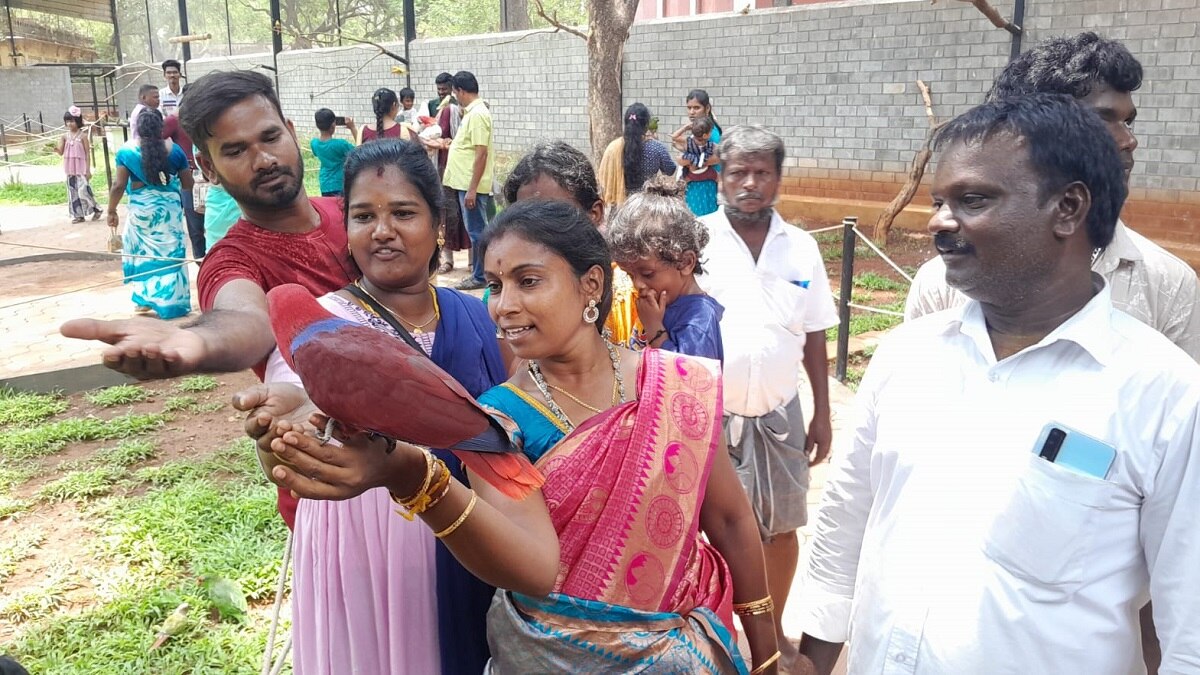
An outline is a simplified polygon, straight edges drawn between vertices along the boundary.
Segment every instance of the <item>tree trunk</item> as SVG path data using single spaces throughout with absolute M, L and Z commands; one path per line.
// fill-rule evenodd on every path
M 621 135 L 623 50 L 638 6 L 638 0 L 591 0 L 590 5 L 587 47 L 589 66 L 588 87 L 589 138 L 593 156 L 598 160 L 609 142 Z
M 531 29 L 528 0 L 501 0 L 501 30 L 506 32 L 511 31 L 521 31 Z

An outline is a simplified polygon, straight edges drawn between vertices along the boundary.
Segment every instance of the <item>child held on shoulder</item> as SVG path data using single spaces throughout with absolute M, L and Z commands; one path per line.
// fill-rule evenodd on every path
M 720 304 L 702 291 L 694 276 L 702 272 L 700 256 L 709 238 L 707 230 L 689 210 L 682 198 L 684 185 L 670 177 L 659 175 L 647 182 L 643 191 L 630 196 L 628 200 L 610 214 L 605 234 L 614 260 L 632 279 L 637 293 L 637 307 L 642 329 L 634 335 L 631 346 L 635 348 L 653 347 L 684 354 L 723 360 L 723 350 L 719 322 L 724 310 Z

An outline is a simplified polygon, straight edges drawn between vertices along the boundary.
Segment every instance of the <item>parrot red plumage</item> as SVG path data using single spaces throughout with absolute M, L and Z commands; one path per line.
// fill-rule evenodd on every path
M 288 284 L 273 288 L 267 293 L 269 315 L 278 347 L 285 361 L 298 374 L 311 400 L 324 413 L 346 427 L 374 432 L 391 438 L 425 446 L 452 450 L 467 468 L 510 497 L 521 498 L 542 485 L 544 478 L 510 439 L 511 421 L 498 413 L 485 411 L 457 381 L 404 341 L 329 313 L 303 286 Z

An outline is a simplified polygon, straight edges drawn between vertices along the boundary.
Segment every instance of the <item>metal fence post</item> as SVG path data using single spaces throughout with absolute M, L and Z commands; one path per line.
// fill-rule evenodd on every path
M 5 132 L 6 123 L 0 122 L 0 146 L 3 150 L 4 161 L 9 162 L 9 156 L 7 146 L 7 140 Z
M 849 350 L 851 299 L 853 283 L 854 256 L 856 240 L 855 229 L 858 221 L 857 217 L 848 216 L 843 218 L 843 239 L 839 299 L 838 303 L 839 321 L 835 374 L 837 380 L 844 383 L 846 378 Z

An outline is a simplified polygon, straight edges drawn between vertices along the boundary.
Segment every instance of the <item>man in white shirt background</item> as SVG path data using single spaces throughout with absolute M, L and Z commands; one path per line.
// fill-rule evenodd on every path
M 129 117 L 130 139 L 135 140 L 139 137 L 137 129 L 137 117 L 146 107 L 158 109 L 160 105 L 159 90 L 154 84 L 144 84 L 139 87 L 138 96 L 140 101 L 133 109 Z
M 181 65 L 179 61 L 172 59 L 168 59 L 163 62 L 161 67 L 167 86 L 159 89 L 160 109 L 164 117 L 176 114 L 182 98 L 181 79 Z
M 1087 32 L 1073 36 L 1050 39 L 1021 55 L 1001 72 L 988 95 L 989 100 L 1040 92 L 1065 94 L 1076 98 L 1099 114 L 1116 142 L 1121 155 L 1126 182 L 1134 165 L 1134 151 L 1139 145 L 1133 131 L 1137 110 L 1131 93 L 1142 85 L 1142 65 L 1121 43 Z M 1193 358 L 1200 362 L 1200 280 L 1187 264 L 1118 220 L 1113 242 L 1095 257 L 1091 268 L 1106 278 L 1116 307 L 1161 332 Z M 946 284 L 944 264 L 939 256 L 919 268 L 906 303 L 906 319 L 963 304 L 967 298 Z
M 838 322 L 818 244 L 808 233 L 787 223 L 774 209 L 785 153 L 782 138 L 760 126 L 741 126 L 726 130 L 717 149 L 724 166 L 719 183 L 726 205 L 701 219 L 709 229 L 710 241 L 705 250 L 705 273 L 697 278 L 703 289 L 726 308 L 720 324 L 724 349 L 724 431 L 730 454 L 759 522 L 782 659 L 781 671 L 795 661 L 798 649 L 783 634 L 781 619 L 798 562 L 799 546 L 796 529 L 807 523 L 806 498 L 810 466 L 826 459 L 832 438 L 825 330 Z M 803 366 L 813 393 L 813 416 L 806 433 L 798 389 L 799 371 Z
M 823 673 L 829 673 L 845 640 L 850 639 L 849 672 L 945 674 L 985 673 L 1122 675 L 1146 671 L 1139 652 L 1138 610 L 1151 598 L 1162 651 L 1161 673 L 1195 673 L 1200 666 L 1200 548 L 1194 515 L 1200 495 L 1200 368 L 1161 334 L 1113 307 L 1110 288 L 1091 268 L 1092 250 L 1109 245 L 1126 192 L 1122 158 L 1101 118 L 1069 96 L 1033 94 L 985 104 L 952 121 L 938 136 L 941 154 L 931 188 L 935 212 L 929 223 L 951 287 L 971 298 L 964 306 L 904 323 L 882 342 L 861 384 L 852 445 L 825 489 L 802 597 L 803 650 Z M 1038 456 L 1047 424 L 1083 440 L 1091 456 L 1112 458 L 1107 470 L 1078 471 Z

